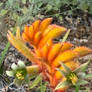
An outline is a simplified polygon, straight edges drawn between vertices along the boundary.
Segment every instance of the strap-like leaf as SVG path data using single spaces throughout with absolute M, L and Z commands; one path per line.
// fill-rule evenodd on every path
M 37 76 L 36 78 L 32 83 L 30 87 L 30 89 L 31 89 L 37 86 L 40 81 L 41 83 L 42 77 L 41 79 L 41 75 Z
M 65 42 L 70 32 L 70 28 L 66 33 L 62 40 L 62 42 Z
M 67 81 L 63 81 L 65 82 L 61 82 L 56 86 L 55 90 L 57 90 L 61 88 L 64 88 L 70 85 L 71 84 Z
M 92 78 L 92 74 L 88 74 L 84 76 L 86 77 L 84 78 Z
M 88 84 L 88 81 L 84 80 L 79 80 L 77 83 L 77 85 L 83 85 Z
M 85 71 L 87 67 L 90 62 L 90 60 L 87 60 L 89 61 L 81 65 L 76 69 L 72 72 L 76 72 L 74 73 L 84 72 Z

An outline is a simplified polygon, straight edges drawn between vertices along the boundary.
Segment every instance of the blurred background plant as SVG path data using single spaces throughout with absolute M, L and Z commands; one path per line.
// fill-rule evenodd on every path
M 6 23 L 3 24 L 7 24 L 8 27 L 12 27 L 16 25 L 22 25 L 26 23 L 29 23 L 39 18 L 42 19 L 42 18 L 51 16 L 53 17 L 60 18 L 64 15 L 71 15 L 76 11 L 80 10 L 86 13 L 92 14 L 92 0 L 19 0 L 21 1 L 17 0 L 1 0 L 0 3 L 0 19 L 4 19 L 2 20 Z

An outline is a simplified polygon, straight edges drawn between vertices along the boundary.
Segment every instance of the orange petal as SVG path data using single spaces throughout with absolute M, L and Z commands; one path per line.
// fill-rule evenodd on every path
M 53 45 L 53 43 L 51 39 L 49 39 L 46 44 L 50 47 L 49 48 Z
M 24 27 L 24 31 L 28 36 L 29 27 L 27 25 Z
M 78 53 L 72 50 L 67 50 L 69 51 L 66 51 L 62 53 L 59 54 L 52 63 L 52 66 L 55 67 L 59 66 L 60 64 L 60 62 L 64 62 L 67 61 L 72 60 L 77 57 L 78 57 Z
M 41 50 L 39 49 L 35 49 L 35 53 L 37 57 L 41 57 Z
M 41 32 L 38 31 L 35 35 L 34 38 L 34 43 L 36 46 L 39 42 L 41 37 Z
M 36 33 L 38 31 L 39 27 L 41 21 L 39 20 L 35 21 L 33 24 L 32 22 L 33 28 L 33 29 L 35 32 Z
M 43 32 L 50 24 L 52 22 L 52 18 L 47 18 L 43 20 L 40 25 L 39 32 L 40 30 L 43 34 Z
M 63 28 L 59 26 L 58 26 L 54 28 L 48 32 L 49 33 L 45 35 L 42 39 L 39 44 L 39 47 L 41 47 L 49 40 L 47 39 L 52 39 L 59 36 L 64 32 L 66 31 L 66 28 L 63 27 Z
M 79 52 L 77 53 L 81 56 L 84 56 L 88 54 L 92 53 L 92 50 L 86 47 L 82 46 L 83 47 L 77 47 L 73 50 L 77 52 Z
M 41 48 L 38 49 L 41 50 L 41 54 L 45 60 L 46 58 L 47 60 L 47 57 L 49 50 L 53 43 L 52 44 L 52 40 L 48 40 L 46 44 Z
M 30 40 L 27 35 L 23 32 L 22 35 L 22 39 L 26 42 L 30 42 Z
M 48 49 L 48 45 L 46 43 L 46 46 L 45 44 L 41 50 L 41 53 L 44 59 L 48 58 L 47 57 Z
M 52 61 L 59 52 L 62 46 L 62 44 L 60 43 L 56 43 L 58 44 L 54 44 L 51 48 L 48 54 L 48 59 L 49 63 Z
M 12 45 L 18 49 L 21 53 L 31 61 L 34 62 L 36 62 L 36 59 L 33 54 L 31 50 L 26 46 L 22 40 L 16 37 L 15 38 L 11 32 L 8 32 L 8 36 L 7 34 L 8 38 L 8 39 L 12 44 Z
M 68 50 L 74 45 L 68 42 L 64 42 L 63 44 L 62 42 L 62 47 L 60 51 L 61 52 L 66 51 L 64 50 Z
M 51 24 L 53 25 L 49 25 L 43 33 L 42 36 L 44 36 L 51 30 L 55 27 L 55 24 Z
M 33 40 L 34 32 L 32 24 L 30 27 L 29 25 L 29 29 L 28 34 L 31 40 Z

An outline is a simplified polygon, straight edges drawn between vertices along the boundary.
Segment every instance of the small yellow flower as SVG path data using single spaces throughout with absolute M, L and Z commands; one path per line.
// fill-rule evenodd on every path
M 24 74 L 23 76 L 22 71 L 18 71 L 16 74 L 16 77 L 20 80 L 24 80 Z
M 69 78 L 74 86 L 77 82 L 78 80 L 78 77 L 75 75 L 77 74 L 71 73 L 69 76 Z

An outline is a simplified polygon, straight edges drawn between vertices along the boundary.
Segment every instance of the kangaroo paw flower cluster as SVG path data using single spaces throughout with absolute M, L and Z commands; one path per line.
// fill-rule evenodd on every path
M 61 72 L 56 69 L 57 68 L 59 68 L 61 70 L 65 71 L 65 70 L 60 63 L 64 63 L 69 69 L 73 71 L 79 67 L 80 65 L 79 61 L 76 59 L 78 58 L 89 54 L 92 53 L 92 50 L 88 48 L 83 46 L 73 48 L 74 45 L 69 42 L 58 42 L 56 43 L 52 40 L 55 38 L 61 35 L 66 32 L 67 32 L 67 30 L 66 28 L 55 24 L 51 24 L 52 20 L 52 18 L 47 18 L 42 21 L 41 20 L 37 20 L 34 22 L 29 26 L 25 26 L 22 35 L 20 35 L 20 29 L 18 28 L 16 32 L 16 36 L 14 36 L 9 30 L 7 37 L 8 35 L 8 39 L 14 47 L 18 49 L 19 53 L 20 52 L 27 58 L 32 62 L 32 65 L 36 65 L 38 66 L 37 70 L 38 69 L 42 76 L 44 80 L 48 81 L 50 83 L 50 87 L 54 90 L 58 83 L 62 81 L 65 81 L 66 79 Z M 71 77 L 68 78 L 72 79 L 72 83 L 75 84 L 77 81 L 77 76 L 73 74 L 70 74 Z M 68 87 L 64 88 L 62 88 L 57 90 L 56 92 L 61 92 L 65 91 Z M 26 44 L 26 43 L 30 43 L 28 44 L 34 48 L 32 49 L 27 47 Z M 31 71 L 30 68 L 29 70 Z M 19 75 L 18 73 L 17 75 Z

